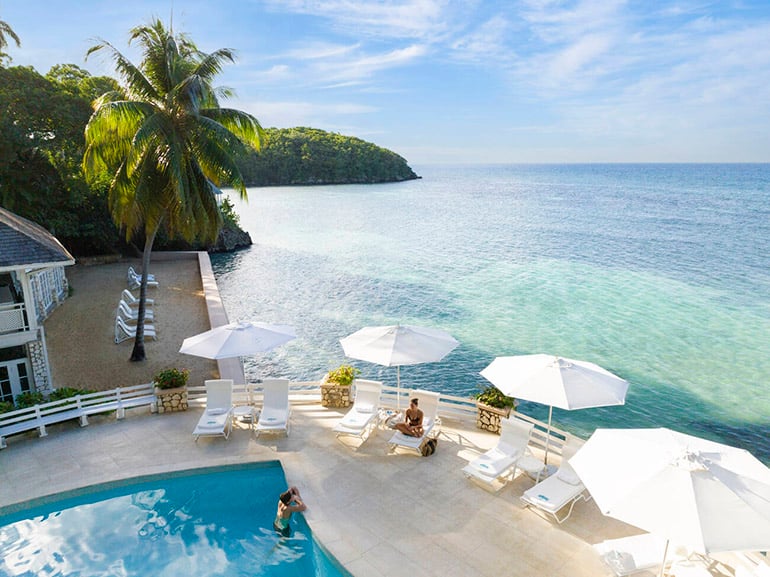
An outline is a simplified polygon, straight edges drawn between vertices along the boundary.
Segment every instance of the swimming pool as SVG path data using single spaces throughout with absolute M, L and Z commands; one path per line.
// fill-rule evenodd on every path
M 272 528 L 278 494 L 287 487 L 281 463 L 273 462 L 190 470 L 164 475 L 155 475 L 95 486 L 27 503 L 22 510 L 0 509 L 0 576 L 152 576 L 203 575 L 212 576 L 351 577 L 316 541 L 302 515 L 295 514 L 292 519 L 292 536 L 282 538 Z

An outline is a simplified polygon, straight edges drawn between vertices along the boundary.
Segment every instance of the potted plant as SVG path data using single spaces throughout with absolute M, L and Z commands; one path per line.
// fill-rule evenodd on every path
M 328 372 L 325 376 L 321 384 L 322 402 L 322 406 L 335 407 L 346 407 L 350 406 L 351 396 L 350 392 L 351 386 L 360 370 L 350 365 L 343 364 L 337 368 Z
M 492 385 L 487 385 L 478 393 L 473 396 L 475 398 L 478 411 L 476 426 L 480 429 L 500 434 L 500 420 L 509 416 L 512 409 L 515 408 L 516 402 L 513 398 L 505 395 L 496 387 Z
M 153 379 L 155 396 L 158 398 L 158 413 L 181 411 L 187 410 L 188 406 L 188 398 L 186 385 L 190 372 L 186 369 L 169 368 L 161 371 L 156 374 Z

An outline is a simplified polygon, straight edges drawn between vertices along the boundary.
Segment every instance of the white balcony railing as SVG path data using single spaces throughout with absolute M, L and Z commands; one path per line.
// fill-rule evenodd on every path
M 26 319 L 25 306 L 23 303 L 17 303 L 13 304 L 6 304 L 0 305 L 0 334 L 7 334 L 29 330 L 29 326 Z

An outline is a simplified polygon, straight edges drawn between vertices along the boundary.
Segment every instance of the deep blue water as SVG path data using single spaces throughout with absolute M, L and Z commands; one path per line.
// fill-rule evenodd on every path
M 316 544 L 302 514 L 292 515 L 293 534 L 287 539 L 280 536 L 272 529 L 278 494 L 287 487 L 283 471 L 278 461 L 206 470 L 194 470 L 87 488 L 73 493 L 44 499 L 20 511 L 0 516 L 0 576 L 67 576 L 90 577 L 109 575 L 146 577 L 172 575 L 292 577 L 344 577 L 349 575 Z
M 345 359 L 338 339 L 366 325 L 403 323 L 433 326 L 450 331 L 462 344 L 440 363 L 402 368 L 402 385 L 468 396 L 485 383 L 478 373 L 497 356 L 541 352 L 595 362 L 632 382 L 625 407 L 553 412 L 555 424 L 585 437 L 597 427 L 664 426 L 747 448 L 765 462 L 770 460 L 770 165 L 662 165 L 546 165 L 415 167 L 423 179 L 394 185 L 251 188 L 248 203 L 235 202 L 242 224 L 256 244 L 248 250 L 212 258 L 229 319 L 254 319 L 295 325 L 300 338 L 279 350 L 245 362 L 250 379 L 283 375 L 295 380 L 315 380 Z M 395 370 L 355 361 L 365 376 L 395 384 Z M 547 419 L 547 407 L 524 402 L 520 410 Z

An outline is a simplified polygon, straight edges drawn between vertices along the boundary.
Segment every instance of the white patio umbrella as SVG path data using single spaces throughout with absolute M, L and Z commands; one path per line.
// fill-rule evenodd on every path
M 406 325 L 394 325 L 390 326 L 375 326 L 365 327 L 340 340 L 346 356 L 385 366 L 397 366 L 397 387 L 400 391 L 400 366 L 440 361 L 459 344 L 449 333 L 438 329 Z M 397 405 L 400 410 L 400 394 L 397 398 Z
M 569 410 L 617 405 L 623 405 L 629 383 L 599 366 L 593 363 L 543 354 L 498 357 L 480 373 L 504 394 L 511 397 L 549 405 L 548 428 L 545 450 L 545 462 L 547 465 L 553 407 Z
M 727 551 L 770 550 L 770 470 L 748 451 L 662 428 L 651 429 L 597 429 L 588 441 L 569 461 L 600 509 L 605 514 L 665 538 L 671 542 L 706 554 Z M 665 565 L 666 551 L 661 565 Z
M 179 351 L 181 353 L 212 359 L 222 359 L 246 356 L 269 351 L 295 338 L 296 334 L 294 328 L 286 325 L 274 325 L 261 322 L 237 322 L 220 326 L 191 337 L 185 339 Z

